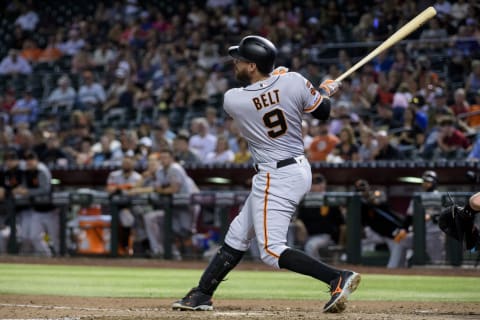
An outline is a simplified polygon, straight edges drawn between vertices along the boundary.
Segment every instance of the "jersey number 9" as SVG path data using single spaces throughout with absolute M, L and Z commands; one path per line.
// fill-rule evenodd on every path
M 272 138 L 276 138 L 284 134 L 287 130 L 287 125 L 286 120 L 284 114 L 282 110 L 277 108 L 267 113 L 263 116 L 263 121 L 266 127 L 270 129 L 272 129 L 267 132 L 270 137 Z

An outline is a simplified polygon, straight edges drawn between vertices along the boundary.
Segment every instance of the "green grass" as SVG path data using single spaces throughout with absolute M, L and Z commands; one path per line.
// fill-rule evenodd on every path
M 0 264 L 0 294 L 32 294 L 109 297 L 176 298 L 183 296 L 187 290 L 196 284 L 201 274 L 202 270 L 167 269 L 111 267 L 84 266 L 33 265 L 23 264 Z M 367 274 L 362 276 L 363 280 L 358 291 L 352 296 L 352 300 L 399 301 L 451 301 L 480 302 L 480 278 L 468 277 L 422 276 L 378 275 Z M 216 298 L 245 299 L 327 299 L 326 286 L 319 281 L 289 272 L 245 271 L 233 271 L 228 277 L 228 281 L 223 282 L 216 294 Z

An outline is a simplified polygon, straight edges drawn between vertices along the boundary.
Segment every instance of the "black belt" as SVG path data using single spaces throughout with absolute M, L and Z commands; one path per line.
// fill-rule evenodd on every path
M 292 157 L 293 158 L 288 158 L 277 162 L 277 168 L 281 168 L 298 162 Z
M 289 158 L 282 160 L 278 161 L 276 165 L 277 170 L 278 169 L 298 162 L 292 157 L 293 158 Z M 257 170 L 255 171 L 259 171 L 259 167 L 258 164 L 255 164 L 254 167 Z

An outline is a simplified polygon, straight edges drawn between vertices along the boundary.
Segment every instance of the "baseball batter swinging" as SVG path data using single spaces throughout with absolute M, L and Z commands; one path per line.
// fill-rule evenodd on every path
M 268 40 L 259 36 L 246 36 L 238 45 L 229 48 L 229 54 L 234 58 L 234 69 L 237 80 L 248 83 L 246 87 L 230 89 L 224 95 L 224 109 L 235 121 L 242 135 L 248 142 L 255 164 L 256 174 L 253 178 L 251 191 L 240 213 L 232 222 L 226 235 L 224 243 L 213 258 L 201 277 L 197 287 L 193 288 L 185 297 L 171 305 L 175 310 L 213 310 L 211 297 L 222 279 L 239 263 L 254 236 L 257 241 L 263 262 L 275 268 L 282 268 L 313 277 L 330 286 L 331 299 L 323 307 L 324 312 L 343 312 L 349 294 L 356 289 L 360 281 L 360 275 L 352 271 L 335 269 L 307 255 L 303 252 L 286 246 L 287 231 L 291 218 L 304 195 L 310 190 L 312 177 L 310 164 L 305 157 L 301 131 L 302 114 L 308 113 L 321 120 L 327 120 L 330 112 L 330 97 L 339 89 L 340 83 L 328 80 L 321 84 L 318 90 L 304 77 L 294 72 L 272 73 L 276 56 L 276 47 Z

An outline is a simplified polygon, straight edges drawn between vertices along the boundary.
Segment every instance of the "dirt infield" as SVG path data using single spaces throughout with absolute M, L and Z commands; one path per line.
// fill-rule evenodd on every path
M 346 311 L 341 314 L 323 314 L 321 310 L 324 302 L 281 300 L 223 300 L 215 302 L 216 311 L 210 312 L 183 312 L 170 310 L 171 300 L 157 299 L 84 298 L 49 296 L 19 296 L 9 295 L 1 296 L 0 311 L 0 319 L 89 319 L 96 320 L 129 319 L 133 320 L 142 319 L 175 319 L 179 320 L 196 319 L 229 319 L 233 320 L 246 319 L 302 319 L 307 320 L 311 319 L 362 320 L 366 319 L 385 320 L 389 319 L 406 320 L 434 320 L 480 319 L 480 307 L 478 303 L 438 303 L 402 302 L 379 302 L 351 301 Z
M 273 300 L 219 300 L 214 302 L 215 312 L 189 312 L 171 311 L 170 306 L 173 301 L 169 299 L 105 298 L 91 298 L 56 296 L 0 295 L 0 319 L 60 319 L 64 320 L 83 319 L 101 320 L 132 319 L 229 319 L 233 320 L 242 319 L 302 319 L 306 320 L 313 319 L 357 320 L 372 319 L 427 320 L 480 319 L 480 303 L 412 302 L 401 302 L 351 301 L 343 314 L 323 314 L 321 310 L 325 301 Z M 178 262 L 135 259 L 102 259 L 70 258 L 48 259 L 13 257 L 0 257 L 0 263 L 38 263 L 82 265 L 96 265 L 171 268 L 203 268 L 207 262 Z M 448 268 L 417 268 L 393 271 L 381 268 L 354 267 L 362 273 L 383 273 L 437 275 L 479 276 L 480 270 L 476 269 Z M 243 262 L 238 269 L 268 270 L 268 268 L 259 263 Z

